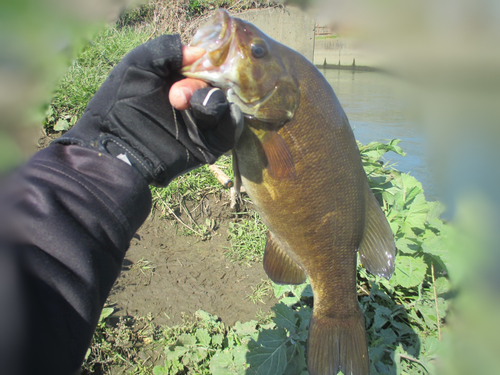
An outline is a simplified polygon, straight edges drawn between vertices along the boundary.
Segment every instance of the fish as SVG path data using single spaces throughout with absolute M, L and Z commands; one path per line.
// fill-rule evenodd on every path
M 370 370 L 364 317 L 357 298 L 357 253 L 363 266 L 371 273 L 389 279 L 393 273 L 396 250 L 393 234 L 380 205 L 370 189 L 355 138 L 347 117 L 332 88 L 318 69 L 301 54 L 273 40 L 252 24 L 231 16 L 224 10 L 218 10 L 211 20 L 197 31 L 190 44 L 205 49 L 206 53 L 194 63 L 182 69 L 184 76 L 201 79 L 225 91 L 229 102 L 237 104 L 244 116 L 244 130 L 232 152 L 235 172 L 268 229 L 263 261 L 264 269 L 271 280 L 278 284 L 302 284 L 308 277 L 312 288 L 314 304 L 307 340 L 307 365 L 310 375 L 333 375 L 341 371 L 346 375 L 368 375 Z

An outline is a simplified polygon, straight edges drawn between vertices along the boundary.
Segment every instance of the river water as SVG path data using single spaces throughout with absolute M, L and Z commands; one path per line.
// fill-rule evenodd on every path
M 396 169 L 402 172 L 408 173 L 416 178 L 422 183 L 427 200 L 436 200 L 435 187 L 425 157 L 425 139 L 405 111 L 403 103 L 398 97 L 397 83 L 394 78 L 379 72 L 342 70 L 332 69 L 319 69 L 332 86 L 348 117 L 357 140 L 364 144 L 374 141 L 384 142 L 396 138 L 401 139 L 400 145 L 407 155 L 403 157 L 392 152 L 385 154 L 384 161 L 388 162 Z

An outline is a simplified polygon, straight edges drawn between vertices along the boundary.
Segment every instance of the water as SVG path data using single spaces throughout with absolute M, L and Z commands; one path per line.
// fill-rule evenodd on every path
M 357 140 L 364 144 L 374 141 L 384 142 L 396 138 L 401 139 L 400 145 L 406 153 L 404 157 L 391 152 L 384 155 L 384 160 L 390 163 L 396 169 L 402 172 L 408 173 L 416 178 L 422 183 L 427 200 L 436 200 L 435 187 L 425 157 L 425 139 L 418 131 L 415 125 L 409 118 L 404 109 L 403 103 L 398 99 L 394 79 L 383 73 L 358 71 L 325 69 L 321 70 L 327 80 L 332 86 L 348 117 Z

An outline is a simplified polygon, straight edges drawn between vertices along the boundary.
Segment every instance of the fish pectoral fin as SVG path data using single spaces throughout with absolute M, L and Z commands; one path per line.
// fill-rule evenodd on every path
M 372 274 L 390 279 L 394 271 L 394 264 L 396 253 L 396 248 L 392 231 L 386 218 L 379 204 L 368 185 L 365 195 L 366 199 L 366 214 L 364 235 L 359 249 L 359 253 L 362 265 Z
M 279 179 L 291 179 L 295 177 L 295 166 L 293 158 L 290 151 L 283 138 L 275 131 L 267 131 L 265 135 L 262 139 L 262 146 L 268 161 L 267 168 L 269 174 L 272 178 Z
M 277 284 L 291 284 L 296 285 L 304 283 L 306 280 L 306 275 L 302 269 L 281 247 L 274 238 L 271 232 L 267 231 L 267 239 L 264 256 L 264 269 L 271 280 Z

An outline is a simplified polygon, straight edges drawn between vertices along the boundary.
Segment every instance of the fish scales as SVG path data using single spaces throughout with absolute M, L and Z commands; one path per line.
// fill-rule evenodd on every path
M 314 295 L 314 307 L 309 330 L 307 353 L 308 372 L 312 375 L 334 375 L 341 370 L 344 374 L 368 375 L 369 365 L 364 320 L 356 295 L 357 250 L 368 265 L 369 271 L 388 278 L 392 274 L 395 249 L 392 233 L 378 203 L 369 189 L 357 146 L 347 118 L 331 87 L 320 72 L 301 55 L 267 37 L 251 24 L 231 17 L 223 11 L 219 11 L 212 23 L 198 31 L 193 44 L 208 49 L 207 56 L 225 56 L 224 60 L 216 60 L 205 57 L 183 71 L 185 75 L 206 80 L 214 85 L 225 89 L 229 100 L 238 105 L 246 117 L 244 130 L 234 150 L 235 162 L 245 188 L 269 230 L 264 259 L 264 268 L 274 282 L 297 284 L 309 277 Z M 222 30 L 219 34 L 213 32 L 214 28 Z

